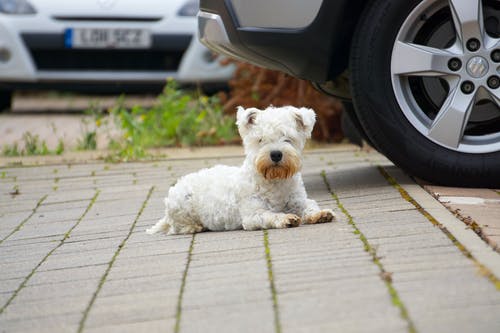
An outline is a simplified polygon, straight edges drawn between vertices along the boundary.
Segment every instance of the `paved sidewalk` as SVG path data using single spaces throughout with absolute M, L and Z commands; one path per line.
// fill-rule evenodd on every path
M 423 187 L 466 224 L 480 235 L 480 237 L 488 243 L 500 253 L 500 190 L 488 189 L 466 188 L 457 188 L 428 185 Z
M 500 332 L 500 256 L 424 190 L 378 154 L 360 152 L 349 146 L 336 149 L 312 151 L 306 154 L 303 174 L 308 193 L 324 207 L 335 208 L 339 222 L 290 229 L 249 232 L 241 231 L 180 236 L 148 235 L 144 231 L 163 215 L 163 196 L 180 175 L 218 163 L 239 165 L 242 157 L 176 159 L 147 163 L 113 164 L 96 163 L 0 169 L 0 332 L 366 332 Z

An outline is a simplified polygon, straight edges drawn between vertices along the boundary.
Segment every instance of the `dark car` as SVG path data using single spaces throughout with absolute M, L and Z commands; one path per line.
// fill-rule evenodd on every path
M 500 187 L 500 0 L 251 0 L 200 0 L 201 10 L 198 16 L 201 41 L 214 50 L 260 66 L 285 72 L 293 76 L 311 81 L 323 92 L 343 99 L 350 118 L 369 142 L 399 166 L 414 175 L 433 182 L 450 185 Z

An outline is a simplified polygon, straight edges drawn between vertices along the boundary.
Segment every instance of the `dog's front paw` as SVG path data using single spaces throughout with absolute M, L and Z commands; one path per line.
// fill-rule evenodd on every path
M 305 222 L 306 224 L 310 224 L 325 223 L 334 221 L 336 219 L 336 215 L 335 214 L 332 210 L 328 209 L 325 209 L 311 215 L 305 217 Z
M 287 214 L 283 216 L 283 220 L 282 218 L 277 225 L 277 228 L 286 228 L 295 227 L 299 226 L 301 222 L 301 218 L 298 216 L 294 214 Z

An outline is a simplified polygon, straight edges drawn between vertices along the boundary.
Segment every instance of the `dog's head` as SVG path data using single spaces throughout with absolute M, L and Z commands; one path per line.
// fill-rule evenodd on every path
M 313 110 L 306 108 L 297 108 L 290 106 L 276 108 L 271 106 L 265 110 L 238 107 L 237 116 L 237 124 L 244 146 L 247 157 L 252 159 L 255 169 L 267 180 L 290 178 L 300 170 L 302 162 L 301 154 L 307 139 L 311 137 L 311 133 L 315 122 L 315 114 Z

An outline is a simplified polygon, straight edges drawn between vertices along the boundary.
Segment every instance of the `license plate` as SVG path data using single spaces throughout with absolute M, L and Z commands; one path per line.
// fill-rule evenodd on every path
M 140 49 L 145 49 L 151 47 L 151 35 L 149 31 L 144 29 L 122 29 L 100 28 L 73 28 L 65 30 L 65 44 L 66 48 L 105 48 Z

